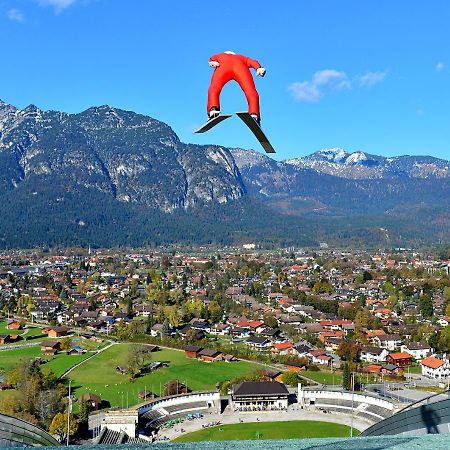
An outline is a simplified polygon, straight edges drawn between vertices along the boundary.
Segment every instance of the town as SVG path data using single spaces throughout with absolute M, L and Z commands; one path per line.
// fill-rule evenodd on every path
M 101 428 L 114 430 L 114 416 L 122 423 L 125 409 L 160 398 L 216 390 L 206 406 L 216 408 L 219 396 L 231 394 L 234 411 L 287 410 L 289 393 L 296 392 L 298 404 L 317 404 L 317 398 L 308 397 L 308 389 L 330 389 L 375 396 L 405 405 L 445 391 L 450 380 L 450 261 L 447 254 L 400 249 L 390 252 L 285 249 L 275 252 L 258 251 L 250 245 L 242 249 L 184 251 L 126 251 L 69 249 L 59 253 L 44 251 L 11 251 L 0 256 L 0 411 L 37 424 L 64 438 L 68 435 L 99 438 Z M 156 439 L 158 429 L 169 429 L 170 440 L 184 431 L 176 416 L 167 415 L 166 421 L 151 408 L 143 411 L 152 439 Z M 272 383 L 264 395 L 276 395 L 267 403 L 255 400 L 255 382 Z M 39 394 L 20 396 L 39 372 L 36 390 L 46 392 L 45 409 Z M 382 419 L 391 407 L 377 405 L 379 413 L 364 412 L 370 419 Z M 197 400 L 182 412 L 191 411 L 193 423 L 201 409 Z M 74 428 L 67 429 L 67 398 L 72 408 Z

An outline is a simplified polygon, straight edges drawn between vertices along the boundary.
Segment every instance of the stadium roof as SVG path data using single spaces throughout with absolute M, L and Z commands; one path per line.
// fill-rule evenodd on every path
M 440 435 L 425 435 L 413 437 L 399 436 L 386 436 L 362 438 L 329 439 L 276 440 L 264 441 L 244 441 L 210 442 L 177 443 L 169 444 L 160 443 L 150 445 L 126 445 L 126 450 L 171 450 L 261 450 L 262 447 L 266 450 L 381 450 L 409 450 L 419 448 L 430 450 L 448 450 L 450 446 L 450 435 L 445 433 Z M 117 450 L 118 446 L 110 445 L 84 445 L 82 446 L 71 446 L 70 450 L 110 450 Z M 12 450 L 12 447 L 0 447 L 0 450 Z M 46 447 L 50 450 L 53 447 Z

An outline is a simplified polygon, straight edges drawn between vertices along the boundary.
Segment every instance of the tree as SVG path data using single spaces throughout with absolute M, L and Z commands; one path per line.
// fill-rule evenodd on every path
M 345 363 L 343 368 L 342 381 L 343 388 L 346 390 L 350 390 L 351 386 L 350 387 L 351 381 L 351 377 L 350 368 L 348 363 Z
M 60 342 L 60 346 L 61 350 L 67 352 L 71 350 L 72 346 L 72 341 L 70 337 L 64 337 Z
M 150 334 L 151 332 L 152 327 L 155 325 L 155 319 L 154 321 L 153 311 L 151 311 L 147 317 L 146 322 L 146 334 Z
M 165 319 L 162 325 L 162 335 L 167 337 L 168 336 L 170 335 L 170 325 L 168 320 L 166 319 Z
M 351 362 L 355 362 L 358 360 L 360 352 L 360 346 L 357 344 L 352 342 L 342 341 L 338 348 L 336 352 L 337 353 L 339 357 L 346 361 Z
M 208 310 L 210 321 L 212 324 L 218 323 L 222 320 L 223 314 L 223 310 L 219 303 L 215 300 L 211 301 L 208 307 Z
M 446 303 L 450 303 L 450 288 L 449 286 L 445 286 L 447 287 L 444 287 L 443 292 L 444 300 Z
M 447 351 L 450 347 L 450 325 L 448 325 L 441 330 L 439 334 L 438 343 L 439 349 L 443 351 Z
M 87 432 L 88 431 L 89 411 L 89 405 L 87 401 L 83 400 L 80 403 L 79 407 L 78 420 L 79 429 L 83 434 Z
M 188 314 L 191 318 L 195 317 L 199 318 L 203 316 L 204 312 L 204 306 L 203 302 L 199 299 L 198 298 L 194 298 L 189 300 L 188 300 L 185 305 L 186 306 L 186 310 Z
M 170 380 L 164 387 L 164 396 L 170 396 L 180 394 L 184 394 L 188 393 L 188 388 L 182 383 L 177 380 L 173 379 L 175 380 Z
M 433 315 L 433 303 L 430 295 L 428 294 L 423 294 L 419 299 L 419 308 L 423 318 L 430 319 Z
M 287 371 L 283 373 L 281 377 L 283 383 L 290 386 L 297 386 L 299 381 L 298 373 L 294 372 Z
M 151 359 L 151 355 L 146 346 L 140 345 L 133 345 L 129 347 L 128 360 L 128 372 L 133 379 L 138 375 L 139 375 L 143 367 L 148 364 Z
M 69 432 L 68 430 L 68 413 L 57 413 L 54 417 L 49 427 L 49 434 L 55 435 L 59 438 L 60 442 L 64 442 L 67 438 L 67 434 L 69 433 L 69 437 L 73 435 L 77 432 L 78 426 L 77 422 L 72 414 L 70 414 L 70 426 Z
M 188 344 L 192 344 L 196 342 L 197 342 L 197 335 L 198 331 L 194 329 L 189 329 L 186 333 L 185 338 L 185 342 Z
M 275 328 L 278 326 L 278 322 L 274 316 L 265 315 L 263 320 L 265 325 L 271 328 Z

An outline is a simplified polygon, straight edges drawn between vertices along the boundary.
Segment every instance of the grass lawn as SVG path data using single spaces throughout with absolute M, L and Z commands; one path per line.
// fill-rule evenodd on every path
M 21 348 L 17 349 L 5 350 L 0 351 L 0 368 L 4 369 L 6 372 L 12 369 L 18 365 L 22 359 L 27 359 L 34 358 L 38 356 L 42 356 L 39 346 L 29 347 Z
M 54 357 L 51 358 L 51 360 L 41 367 L 51 368 L 55 374 L 59 377 L 67 370 L 84 360 L 94 353 L 86 353 L 83 355 L 74 355 L 58 354 Z
M 25 340 L 30 339 L 35 339 L 46 336 L 42 334 L 42 328 L 34 326 L 27 326 L 26 329 L 16 330 L 11 330 L 7 328 L 6 321 L 0 321 L 0 335 L 19 335 L 23 338 L 19 343 Z
M 426 392 L 429 392 L 430 394 L 437 393 L 442 393 L 447 390 L 447 387 L 443 388 L 436 386 L 416 386 L 414 389 Z
M 342 385 L 342 373 L 337 371 L 333 373 L 332 371 L 311 371 L 307 370 L 299 373 L 299 375 L 304 376 L 313 380 L 319 383 L 330 385 Z
M 193 391 L 205 390 L 215 388 L 217 382 L 234 378 L 234 377 L 250 373 L 257 369 L 257 365 L 242 361 L 231 363 L 222 362 L 206 363 L 186 358 L 183 352 L 174 350 L 164 349 L 152 354 L 152 361 L 162 361 L 168 364 L 167 368 L 158 369 L 154 372 L 130 381 L 128 375 L 122 375 L 116 371 L 116 366 L 127 366 L 128 352 L 133 344 L 118 344 L 111 347 L 80 366 L 69 374 L 75 393 L 77 397 L 86 392 L 91 392 L 100 395 L 103 400 L 109 401 L 111 406 L 129 406 L 139 403 L 138 393 L 145 390 L 160 395 L 165 383 L 172 379 L 177 379 L 188 386 Z
M 17 395 L 17 391 L 13 390 L 3 390 L 5 391 L 0 391 L 0 402 L 1 402 L 7 398 L 11 397 L 15 397 Z
M 350 427 L 345 425 L 316 421 L 288 421 L 284 422 L 267 422 L 245 423 L 218 426 L 200 430 L 180 437 L 173 441 L 175 442 L 219 441 L 236 440 L 278 439 L 324 438 L 325 437 L 350 437 Z M 354 435 L 359 435 L 358 431 L 354 429 Z
M 421 374 L 422 372 L 422 367 L 421 365 L 417 365 L 415 366 L 410 366 L 409 368 L 409 373 L 416 374 Z M 408 370 L 406 368 L 404 372 L 406 376 L 408 372 Z
M 40 356 L 42 360 L 49 359 L 49 362 L 45 363 L 42 367 L 49 367 L 54 371 L 57 376 L 59 376 L 72 366 L 92 355 L 92 353 L 87 353 L 83 355 L 67 355 L 63 353 L 58 354 L 54 357 L 50 357 L 48 358 L 42 355 L 41 351 L 39 346 L 29 347 L 0 351 L 0 368 L 5 370 L 6 373 L 11 370 L 19 364 L 22 359 L 33 359 Z

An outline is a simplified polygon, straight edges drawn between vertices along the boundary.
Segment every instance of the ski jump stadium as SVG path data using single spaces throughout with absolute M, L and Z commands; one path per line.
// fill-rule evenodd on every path
M 94 435 L 91 445 L 76 446 L 82 450 L 101 444 L 105 448 L 127 443 L 128 449 L 149 447 L 159 450 L 256 450 L 261 448 L 261 442 L 247 441 L 175 443 L 161 442 L 161 438 L 168 441 L 177 437 L 176 431 L 166 426 L 169 422 L 188 417 L 199 417 L 183 425 L 185 433 L 201 429 L 204 423 L 218 418 L 223 423 L 229 423 L 284 420 L 318 420 L 337 423 L 350 424 L 362 432 L 360 436 L 351 438 L 295 439 L 263 441 L 266 450 L 371 449 L 449 449 L 450 445 L 450 391 L 434 395 L 403 407 L 379 396 L 335 391 L 299 389 L 295 394 L 289 393 L 289 407 L 282 411 L 263 411 L 255 407 L 245 411 L 236 411 L 229 403 L 229 399 L 216 392 L 204 392 L 178 395 L 154 400 L 126 410 L 113 410 L 96 416 L 89 422 Z M 29 446 L 46 446 L 55 447 L 61 445 L 47 432 L 27 422 L 0 413 L 0 449 Z

